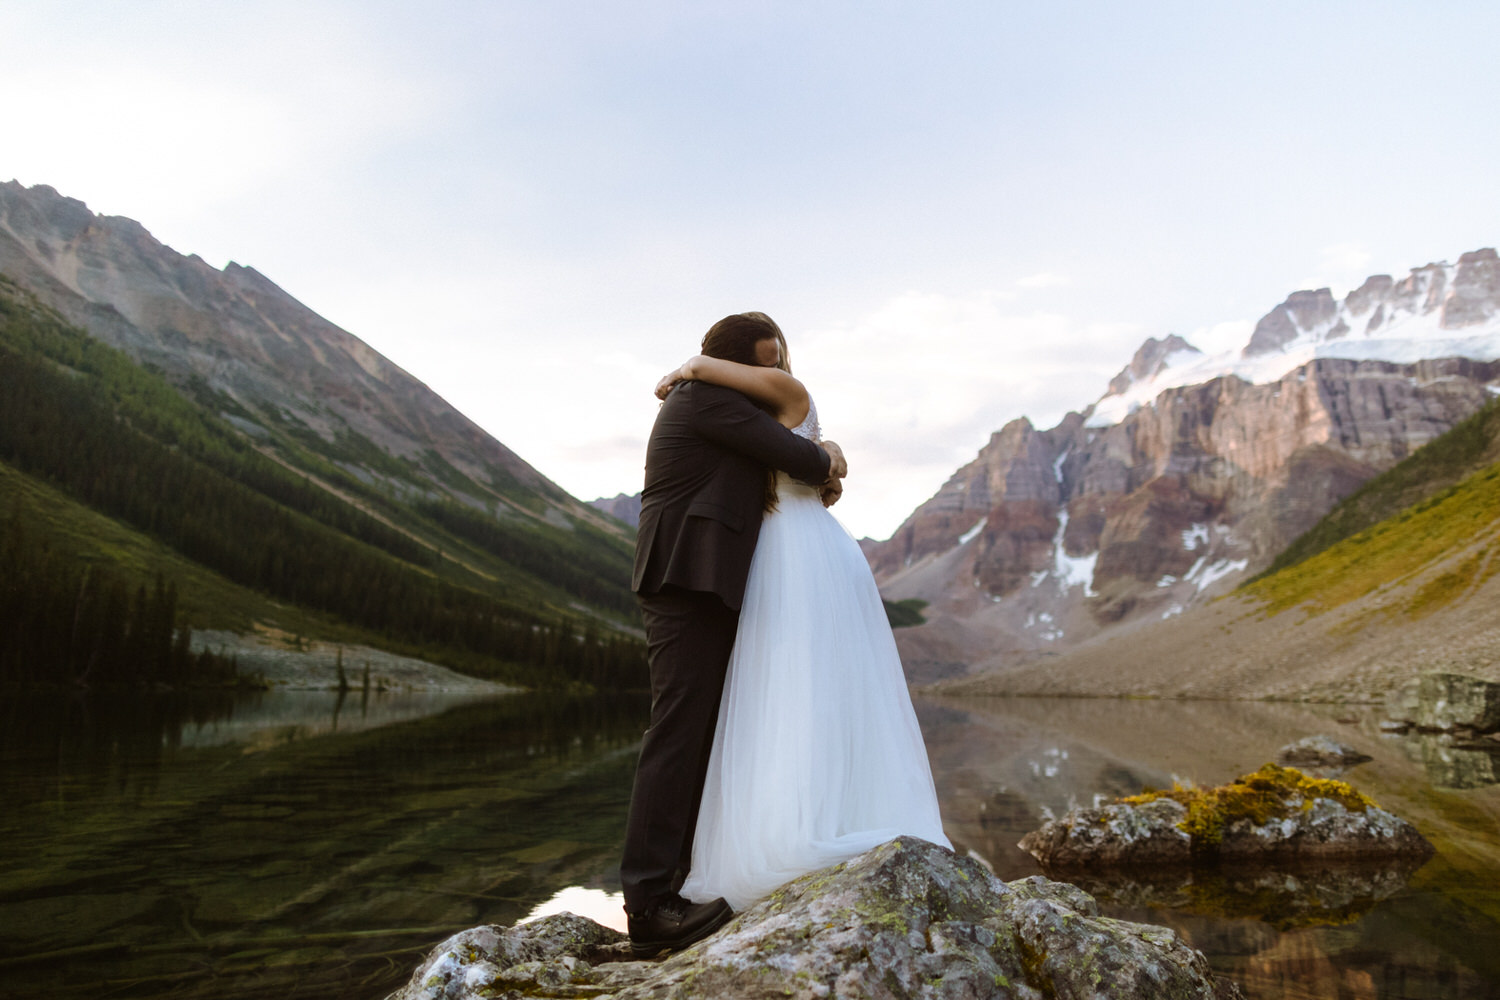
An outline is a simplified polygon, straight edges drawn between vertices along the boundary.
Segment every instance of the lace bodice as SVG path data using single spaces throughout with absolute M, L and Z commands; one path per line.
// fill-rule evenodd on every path
M 817 443 L 821 438 L 821 432 L 815 404 L 809 396 L 809 407 L 807 415 L 798 427 L 792 428 L 792 433 Z
M 809 397 L 809 407 L 807 415 L 799 425 L 791 430 L 796 435 L 815 442 L 821 441 L 821 431 L 815 404 Z M 809 485 L 794 480 L 785 471 L 777 471 L 777 492 L 784 495 L 798 494 L 817 497 L 817 490 Z

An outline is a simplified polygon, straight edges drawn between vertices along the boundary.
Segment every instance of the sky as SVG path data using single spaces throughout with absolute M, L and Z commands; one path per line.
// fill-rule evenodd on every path
M 1394 273 L 1500 242 L 1499 5 L 1489 2 L 862 2 L 688 2 L 537 0 L 110 2 L 10 0 L 0 4 L 0 179 L 50 185 L 102 214 L 130 216 L 178 252 L 252 267 L 422 380 L 546 475 L 582 500 L 639 490 L 657 378 L 692 355 L 705 329 L 726 313 L 763 309 L 787 331 L 792 362 L 851 467 L 837 515 L 855 535 L 885 538 L 1008 421 L 1024 416 L 1043 428 L 1095 401 L 1145 338 L 1178 333 L 1206 351 L 1243 345 L 1257 320 L 1295 289 L 1328 286 L 1339 296 L 1373 273 Z

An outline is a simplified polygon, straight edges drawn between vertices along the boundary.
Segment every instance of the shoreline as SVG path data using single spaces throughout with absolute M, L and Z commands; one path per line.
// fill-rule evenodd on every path
M 272 690 L 358 690 L 368 686 L 371 690 L 394 691 L 435 691 L 495 694 L 521 693 L 527 688 L 471 677 L 430 662 L 361 645 L 348 645 L 315 640 L 297 640 L 277 634 L 244 634 L 215 630 L 194 630 L 192 638 L 193 653 L 206 649 L 215 654 L 233 658 L 244 680 L 259 678 L 260 686 Z

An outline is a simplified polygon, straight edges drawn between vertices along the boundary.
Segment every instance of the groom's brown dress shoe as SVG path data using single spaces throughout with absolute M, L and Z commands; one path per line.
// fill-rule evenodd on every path
M 650 958 L 667 949 L 680 950 L 712 934 L 732 918 L 734 912 L 722 897 L 706 903 L 693 904 L 675 893 L 661 898 L 644 914 L 627 914 L 629 936 L 632 954 L 639 959 Z

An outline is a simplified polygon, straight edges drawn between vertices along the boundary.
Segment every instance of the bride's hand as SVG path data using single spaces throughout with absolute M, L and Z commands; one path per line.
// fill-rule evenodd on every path
M 825 440 L 820 442 L 821 446 L 830 457 L 830 466 L 828 471 L 829 479 L 841 479 L 847 476 L 847 462 L 840 446 L 834 442 Z
M 658 382 L 654 391 L 655 396 L 660 400 L 665 400 L 673 387 L 684 378 L 680 367 L 662 377 Z

